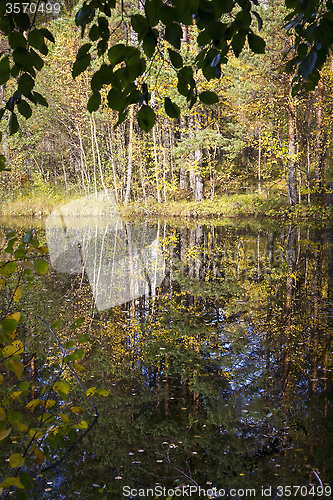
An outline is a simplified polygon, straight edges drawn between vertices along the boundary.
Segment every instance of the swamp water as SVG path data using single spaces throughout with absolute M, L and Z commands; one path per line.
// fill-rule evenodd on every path
M 147 286 L 136 288 L 145 295 L 135 295 L 133 282 L 128 302 L 106 309 L 96 309 L 96 283 L 83 269 L 72 269 L 72 274 L 51 268 L 48 275 L 36 278 L 33 290 L 23 294 L 20 303 L 25 318 L 22 329 L 26 339 L 30 339 L 30 353 L 35 355 L 34 376 L 27 366 L 27 378 L 36 392 L 49 380 L 54 380 L 59 369 L 58 347 L 49 331 L 38 318 L 37 313 L 50 324 L 59 319 L 63 322 L 55 331 L 63 343 L 82 334 L 89 334 L 91 339 L 82 362 L 87 371 L 78 373 L 85 388 L 95 387 L 110 390 L 108 397 L 93 396 L 99 415 L 98 421 L 82 441 L 55 467 L 38 474 L 34 490 L 29 490 L 29 499 L 87 499 L 178 498 L 333 498 L 333 385 L 332 381 L 333 359 L 331 340 L 333 328 L 333 233 L 331 228 L 310 226 L 299 227 L 254 221 L 213 221 L 207 225 L 146 220 L 126 223 L 127 231 L 134 235 L 145 234 L 150 236 L 135 245 L 141 254 L 157 239 L 163 255 L 162 264 L 153 251 Z M 95 275 L 106 253 L 111 260 L 111 238 L 96 229 L 99 241 L 91 240 L 94 233 L 90 227 L 89 241 L 95 241 Z M 82 416 L 89 426 L 94 418 L 91 408 L 77 385 L 73 403 L 85 407 Z M 74 444 L 65 439 L 63 449 L 57 451 L 40 468 L 51 466 Z M 1 449 L 1 473 L 5 476 L 12 445 L 7 443 Z M 40 241 L 45 241 L 44 224 L 34 231 Z M 161 276 L 153 286 L 155 258 Z M 78 330 L 68 328 L 76 318 L 83 318 Z M 14 220 L 2 224 L 6 230 L 14 228 Z M 15 229 L 23 235 L 30 227 Z

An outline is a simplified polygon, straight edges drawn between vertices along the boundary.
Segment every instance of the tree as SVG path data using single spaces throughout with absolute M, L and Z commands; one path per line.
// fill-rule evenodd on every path
M 88 41 L 78 51 L 72 72 L 73 79 L 86 70 L 96 58 L 108 56 L 108 64 L 101 60 L 91 79 L 92 94 L 88 103 L 88 111 L 97 111 L 101 103 L 101 91 L 106 85 L 111 86 L 107 98 L 108 106 L 119 113 L 118 125 L 125 119 L 130 105 L 137 104 L 140 108 L 137 118 L 141 128 L 149 132 L 157 119 L 150 103 L 151 94 L 149 88 L 150 68 L 146 61 L 159 57 L 161 66 L 168 64 L 177 70 L 177 90 L 186 100 L 191 108 L 199 100 L 205 104 L 212 104 L 218 101 L 215 92 L 200 91 L 197 82 L 197 75 L 200 70 L 207 81 L 221 76 L 221 65 L 227 63 L 231 49 L 237 58 L 247 42 L 253 53 L 264 53 L 265 42 L 251 25 L 255 18 L 260 31 L 263 21 L 256 9 L 258 1 L 242 0 L 236 4 L 230 0 L 223 2 L 203 0 L 177 0 L 166 5 L 160 0 L 146 0 L 143 10 L 115 0 L 91 0 L 85 2 L 75 15 L 76 24 L 81 27 L 81 38 L 89 25 Z M 41 70 L 44 64 L 43 58 L 48 52 L 46 41 L 55 41 L 52 34 L 46 27 L 39 27 L 37 15 L 20 4 L 7 3 L 0 6 L 0 29 L 4 34 L 6 48 L 0 61 L 0 84 L 5 85 L 11 77 L 17 79 L 17 85 L 6 105 L 1 111 L 1 117 L 9 110 L 9 133 L 14 134 L 18 129 L 17 111 L 27 119 L 32 113 L 30 102 L 46 106 L 47 102 L 34 88 L 36 73 Z M 288 64 L 289 71 L 298 68 L 294 81 L 294 93 L 304 84 L 305 88 L 312 90 L 319 78 L 319 71 L 325 61 L 333 42 L 331 26 L 332 8 L 331 1 L 317 10 L 317 3 L 312 0 L 305 10 L 301 1 L 286 0 L 286 7 L 294 10 L 287 16 L 289 23 L 286 27 L 296 32 L 295 45 L 298 53 Z M 113 43 L 109 48 L 110 38 L 109 19 L 119 19 L 118 25 L 137 35 L 128 37 L 125 43 Z M 184 58 L 180 53 L 181 44 L 188 27 L 194 26 L 197 45 L 194 53 Z M 178 106 L 166 97 L 164 105 L 166 113 L 172 118 L 178 118 L 180 113 Z M 163 39 L 170 44 L 167 55 L 161 53 L 160 46 Z M 50 15 L 59 15 L 54 3 L 54 9 Z M 43 13 L 43 21 L 47 20 L 47 13 Z M 38 0 L 37 11 L 42 5 Z

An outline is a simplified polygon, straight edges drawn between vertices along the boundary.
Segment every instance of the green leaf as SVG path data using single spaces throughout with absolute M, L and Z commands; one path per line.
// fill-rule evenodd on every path
M 30 47 L 30 52 L 29 52 L 33 66 L 38 70 L 41 70 L 44 65 L 44 62 L 42 58 L 31 48 Z
M 9 335 L 13 333 L 16 329 L 18 324 L 16 320 L 8 318 L 4 318 L 0 323 L 1 326 L 4 333 Z
M 199 96 L 199 98 L 202 103 L 210 105 L 218 102 L 218 97 L 216 93 L 215 92 L 207 91 L 203 91 Z
M 26 48 L 27 42 L 27 40 L 26 40 L 21 32 L 13 32 L 9 35 L 8 39 L 9 43 L 12 48 L 12 49 L 21 48 Z
M 77 329 L 75 328 L 81 327 L 82 324 L 84 320 L 85 319 L 81 317 L 81 318 L 76 319 L 76 321 L 72 324 L 70 328 L 73 329 Z
M 310 52 L 305 58 L 300 65 L 298 71 L 299 74 L 302 75 L 305 80 L 309 77 L 310 73 L 314 70 L 316 61 L 317 59 L 317 52 L 313 50 L 310 51 Z
M 98 110 L 99 107 L 101 103 L 101 96 L 99 92 L 97 91 L 95 91 L 91 96 L 89 99 L 87 106 L 88 111 L 91 113 Z
M 131 16 L 131 22 L 133 29 L 139 36 L 138 35 L 139 40 L 142 40 L 143 38 L 147 33 L 149 29 L 149 24 L 147 19 L 143 16 L 139 14 L 137 14 Z
M 108 56 L 109 60 L 112 65 L 116 65 L 125 60 L 125 58 L 129 51 L 129 48 L 122 44 L 117 44 L 110 48 L 108 52 Z
M 96 41 L 100 38 L 100 34 L 98 26 L 95 24 L 93 24 L 89 32 L 89 36 L 90 40 L 95 41 Z
M 72 429 L 69 430 L 68 435 L 68 436 L 72 442 L 76 443 L 78 438 L 76 430 L 72 428 Z
M 43 275 L 47 273 L 49 266 L 49 265 L 45 260 L 41 259 L 36 259 L 34 262 L 34 266 L 35 270 L 38 275 Z
M 155 123 L 156 119 L 156 115 L 152 108 L 147 105 L 143 105 L 139 111 L 138 114 L 138 121 L 141 128 L 147 132 L 151 130 Z
M 294 85 L 292 89 L 292 97 L 295 97 L 297 94 L 300 88 L 301 84 L 299 83 L 295 85 Z
M 19 126 L 17 118 L 15 113 L 13 112 L 12 112 L 9 119 L 8 125 L 9 131 L 9 135 L 13 135 L 19 130 Z M 1 270 L 0 272 L 1 274 Z
M 4 277 L 4 278 L 8 278 L 10 276 L 16 271 L 17 267 L 17 262 L 11 261 L 13 262 L 8 262 L 4 264 L 5 263 L 0 263 L 0 275 Z
M 175 68 L 180 69 L 183 65 L 183 61 L 181 55 L 174 51 L 170 49 L 168 49 L 169 57 L 171 62 Z
M 39 104 L 45 107 L 48 107 L 48 104 L 45 98 L 39 93 L 35 91 L 32 93 L 36 100 Z
M 20 421 L 22 418 L 22 413 L 18 411 L 16 411 L 12 410 L 14 411 L 9 411 L 7 414 L 8 422 L 12 423 L 16 423 Z
M 89 53 L 78 59 L 76 60 L 73 66 L 72 72 L 72 76 L 75 80 L 76 77 L 87 69 L 91 61 L 91 56 Z
M 183 36 L 181 27 L 180 25 L 176 23 L 172 23 L 171 25 L 166 27 L 164 37 L 167 41 L 177 49 L 179 50 L 180 49 L 182 36 Z
M 28 473 L 24 472 L 23 471 L 20 475 L 20 480 L 22 484 L 23 484 L 26 489 L 31 489 L 34 485 L 34 483 L 31 477 Z
M 164 105 L 165 111 L 170 118 L 179 118 L 180 114 L 180 110 L 178 106 L 174 103 L 173 103 L 169 97 L 166 97 L 164 103 Z
M 41 28 L 39 31 L 41 32 L 43 36 L 53 43 L 55 43 L 55 40 L 52 33 L 47 29 L 45 28 Z
M 95 9 L 87 5 L 84 5 L 78 12 L 76 15 L 75 21 L 77 26 L 81 26 L 82 27 L 81 34 L 81 38 L 83 38 L 85 26 L 91 22 L 94 18 L 95 14 Z
M 238 32 L 233 38 L 231 43 L 235 56 L 238 57 L 242 50 L 244 46 L 245 42 L 245 34 L 242 32 Z
M 10 75 L 10 68 L 9 59 L 7 55 L 6 57 L 2 58 L 0 62 L 0 85 L 4 85 L 9 79 Z
M 154 30 L 151 30 L 145 35 L 143 39 L 142 46 L 143 50 L 148 58 L 151 58 L 154 54 L 157 43 L 157 41 L 158 33 L 156 29 L 152 29 Z
M 254 34 L 249 32 L 248 35 L 248 41 L 250 48 L 254 53 L 258 54 L 265 53 L 265 48 L 266 44 L 264 40 L 260 37 Z
M 27 119 L 31 117 L 32 113 L 31 107 L 30 106 L 27 102 L 27 101 L 21 99 L 21 100 L 17 105 L 18 110 L 22 116 L 23 116 Z
M 122 112 L 126 106 L 126 102 L 123 98 L 121 93 L 119 93 L 116 89 L 112 88 L 109 92 L 107 98 L 109 107 L 117 111 Z
M 35 29 L 31 31 L 30 32 L 28 36 L 28 41 L 31 46 L 38 49 L 44 44 L 44 37 L 42 33 L 41 33 L 39 29 Z
M 35 83 L 33 79 L 28 73 L 25 73 L 19 78 L 18 83 L 18 89 L 23 95 L 28 96 L 33 88 Z
M 208 25 L 205 32 L 204 33 L 206 32 L 213 41 L 217 44 L 222 38 L 225 33 L 228 25 L 219 21 L 214 21 Z
M 93 44 L 89 43 L 86 43 L 79 49 L 76 58 L 76 60 L 78 60 L 88 53 Z
M 22 31 L 26 31 L 29 29 L 30 25 L 30 21 L 29 17 L 26 13 L 22 12 L 18 12 L 20 13 L 14 15 L 14 19 L 16 24 Z

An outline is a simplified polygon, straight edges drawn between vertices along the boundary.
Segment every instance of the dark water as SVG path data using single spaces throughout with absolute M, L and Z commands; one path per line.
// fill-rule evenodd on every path
M 34 288 L 22 300 L 25 333 L 32 338 L 30 350 L 36 354 L 34 385 L 36 392 L 58 369 L 54 339 L 35 314 L 40 315 L 50 324 L 59 319 L 63 321 L 57 332 L 62 341 L 88 332 L 92 339 L 82 363 L 88 371 L 79 374 L 85 387 L 100 387 L 111 391 L 108 397 L 93 396 L 100 415 L 96 425 L 57 467 L 44 471 L 28 498 L 76 499 L 173 498 L 333 498 L 333 413 L 332 356 L 333 310 L 333 233 L 330 227 L 300 226 L 243 221 L 192 225 L 147 221 L 140 225 L 132 223 L 133 228 L 145 225 L 158 234 L 165 261 L 164 276 L 160 286 L 122 305 L 97 312 L 93 292 L 86 273 L 68 274 L 52 270 L 48 276 L 37 279 Z M 77 387 L 73 401 L 84 406 L 84 421 L 93 422 L 93 411 Z M 51 466 L 71 445 L 65 439 L 62 452 L 57 451 L 40 468 Z M 73 332 L 69 327 L 78 316 L 84 319 L 81 327 Z M 42 242 L 45 233 L 41 227 L 36 232 Z M 9 450 L 2 450 L 3 461 Z

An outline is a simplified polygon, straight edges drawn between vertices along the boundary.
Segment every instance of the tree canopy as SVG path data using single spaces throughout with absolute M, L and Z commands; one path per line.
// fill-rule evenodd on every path
M 152 63 L 159 55 L 162 66 L 167 65 L 177 72 L 177 92 L 185 97 L 190 109 L 198 101 L 204 104 L 215 104 L 218 100 L 217 94 L 209 90 L 202 90 L 196 75 L 200 72 L 207 81 L 221 78 L 221 66 L 227 63 L 231 52 L 238 58 L 247 43 L 252 53 L 265 53 L 265 43 L 259 34 L 263 23 L 257 8 L 261 6 L 257 0 L 211 0 L 179 0 L 175 1 L 149 0 L 139 2 L 137 6 L 117 0 L 91 0 L 73 8 L 68 2 L 61 6 L 58 2 L 15 3 L 7 2 L 0 6 L 1 55 L 0 64 L 0 85 L 6 85 L 10 79 L 16 80 L 11 97 L 4 103 L 0 113 L 1 118 L 9 111 L 9 133 L 13 136 L 19 129 L 17 112 L 27 119 L 32 115 L 31 103 L 48 106 L 46 99 L 34 89 L 36 75 L 44 66 L 44 58 L 48 53 L 48 42 L 54 42 L 54 36 L 47 27 L 50 19 L 58 16 L 61 9 L 74 16 L 76 25 L 81 28 L 82 45 L 78 50 L 71 74 L 75 78 L 90 67 L 94 70 L 90 80 L 91 94 L 88 104 L 88 112 L 97 111 L 102 101 L 101 93 L 107 88 L 107 105 L 118 113 L 118 124 L 125 120 L 130 106 L 135 104 L 140 108 L 137 115 L 140 127 L 147 132 L 154 126 L 156 117 L 152 104 Z M 284 29 L 293 37 L 294 44 L 285 56 L 286 70 L 292 77 L 294 95 L 301 89 L 308 91 L 314 89 L 320 78 L 320 71 L 330 52 L 333 41 L 333 2 L 313 0 L 284 0 L 289 12 L 285 19 Z M 165 111 L 170 118 L 178 118 L 180 114 L 179 106 L 166 95 L 164 102 Z M 126 44 L 122 40 L 118 43 L 110 29 L 110 19 L 126 31 Z M 181 49 L 190 37 L 194 49 L 185 54 Z M 162 43 L 168 42 L 166 51 Z M 0 167 L 4 169 L 4 157 Z

